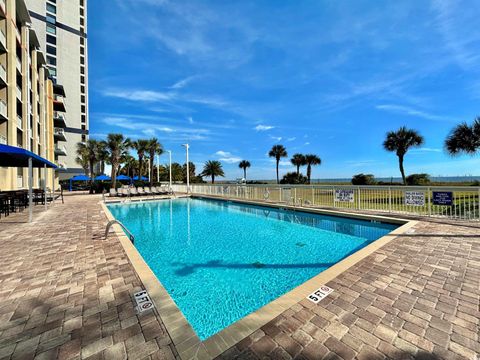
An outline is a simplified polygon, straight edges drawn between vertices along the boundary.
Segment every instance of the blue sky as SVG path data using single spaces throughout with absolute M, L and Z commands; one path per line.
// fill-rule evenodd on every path
M 443 150 L 443 141 L 452 127 L 463 121 L 471 122 L 480 112 L 480 33 L 478 29 L 480 0 L 388 1 L 355 0 L 309 1 L 241 1 L 98 0 L 89 2 L 89 29 L 90 133 L 93 138 L 102 138 L 109 132 L 121 132 L 133 139 L 157 136 L 166 149 L 172 150 L 174 161 L 184 162 L 183 142 L 190 142 L 192 160 L 199 168 L 206 159 L 222 161 L 228 179 L 242 177 L 238 162 L 245 158 L 252 163 L 248 178 L 264 179 L 275 177 L 274 162 L 266 156 L 272 145 L 282 143 L 290 155 L 297 152 L 318 154 L 324 163 L 313 170 L 313 178 L 349 177 L 359 172 L 372 173 L 379 177 L 399 176 L 396 155 L 383 151 L 382 142 L 386 132 L 404 125 L 418 130 L 427 140 L 423 147 L 408 153 L 405 164 L 407 173 L 426 172 L 432 175 L 478 175 L 479 159 L 465 156 L 451 159 Z M 286 158 L 281 164 L 281 173 L 294 170 Z M 161 162 L 169 161 L 165 154 Z

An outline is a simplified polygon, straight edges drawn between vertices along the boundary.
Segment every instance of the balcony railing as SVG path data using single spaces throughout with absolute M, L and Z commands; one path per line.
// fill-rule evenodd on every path
M 7 46 L 6 40 L 6 37 L 3 31 L 0 31 L 0 45 L 5 51 Z M 1 4 L 1 0 L 0 0 L 0 2 Z
M 65 146 L 61 146 L 61 147 L 57 145 L 56 147 L 55 145 L 55 155 L 66 156 L 67 154 L 67 152 Z
M 66 122 L 65 115 L 58 112 L 54 112 L 54 116 L 53 114 L 54 120 L 54 126 L 57 127 L 62 127 L 62 128 L 66 127 Z
M 7 74 L 5 66 L 2 64 L 0 64 L 0 78 L 5 84 L 7 81 Z
M 55 127 L 54 130 L 54 136 L 56 140 L 65 141 L 66 141 L 65 132 L 63 128 Z
M 19 129 L 23 129 L 23 120 L 21 116 L 19 115 L 17 115 L 17 126 Z
M 16 88 L 17 97 L 21 102 L 22 100 L 22 91 L 20 87 L 18 85 Z
M 22 73 L 22 64 L 21 60 L 17 55 L 16 60 L 16 66 L 20 73 Z
M 8 145 L 7 144 L 7 137 L 3 135 L 0 135 L 0 144 Z
M 7 119 L 7 105 L 5 101 L 0 99 L 0 116 L 4 118 L 5 119 Z

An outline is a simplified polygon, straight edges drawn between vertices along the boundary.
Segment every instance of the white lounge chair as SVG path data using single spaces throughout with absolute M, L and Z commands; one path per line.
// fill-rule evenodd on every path
M 110 188 L 109 192 L 109 196 L 112 197 L 114 197 L 119 196 L 115 188 Z
M 143 196 L 141 195 L 145 195 L 145 193 L 143 187 L 138 187 L 137 190 L 138 195 Z
M 133 188 L 130 188 L 130 195 L 132 196 L 136 196 L 140 194 L 138 193 L 136 188 L 135 187 L 131 187 Z
M 149 187 L 144 187 L 144 191 L 145 195 L 152 195 L 154 194 Z

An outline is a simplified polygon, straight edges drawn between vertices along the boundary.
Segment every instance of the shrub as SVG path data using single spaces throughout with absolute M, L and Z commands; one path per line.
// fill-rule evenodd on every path
M 279 183 L 284 184 L 306 184 L 308 181 L 307 177 L 300 173 L 298 176 L 296 172 L 290 172 L 286 174 L 285 174 Z
M 365 174 L 361 173 L 353 176 L 351 181 L 353 185 L 372 185 L 376 184 L 376 182 L 373 174 Z
M 426 185 L 430 184 L 430 177 L 429 175 L 425 173 L 420 173 L 422 174 L 412 174 L 408 176 L 407 177 L 406 179 L 407 185 Z

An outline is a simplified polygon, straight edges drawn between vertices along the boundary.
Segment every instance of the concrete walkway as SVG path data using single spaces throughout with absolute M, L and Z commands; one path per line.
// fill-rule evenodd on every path
M 438 222 L 419 222 L 412 233 L 398 237 L 327 284 L 335 291 L 317 305 L 303 300 L 223 354 L 222 359 L 336 359 L 381 359 L 386 358 L 477 359 L 480 352 L 480 225 L 475 223 L 449 224 Z M 141 284 L 115 235 L 103 240 L 106 219 L 98 203 L 102 196 L 66 196 L 64 205 L 58 203 L 46 213 L 36 206 L 35 223 L 26 224 L 27 212 L 0 219 L 0 359 L 30 359 L 35 358 L 88 359 L 176 359 L 176 350 L 159 317 L 152 311 L 136 314 L 133 293 L 142 289 Z

